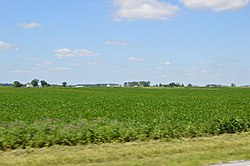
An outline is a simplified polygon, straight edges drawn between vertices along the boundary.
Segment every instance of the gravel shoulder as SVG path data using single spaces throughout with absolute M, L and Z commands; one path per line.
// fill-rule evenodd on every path
M 227 163 L 223 164 L 219 164 L 213 165 L 211 166 L 250 166 L 250 161 L 234 161 Z

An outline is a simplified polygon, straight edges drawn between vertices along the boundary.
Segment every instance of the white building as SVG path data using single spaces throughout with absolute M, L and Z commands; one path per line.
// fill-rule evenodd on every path
M 26 85 L 27 88 L 31 88 L 35 86 L 32 85 L 34 84 L 28 83 Z

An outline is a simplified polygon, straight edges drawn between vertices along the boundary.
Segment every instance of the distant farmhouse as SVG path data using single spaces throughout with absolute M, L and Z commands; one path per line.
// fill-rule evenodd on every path
M 119 84 L 111 83 L 104 83 L 102 84 L 78 84 L 74 86 L 75 88 L 88 87 L 120 87 L 120 85 Z
M 28 83 L 24 86 L 28 88 L 33 88 L 34 87 L 33 84 L 29 83 Z
M 120 87 L 120 85 L 118 84 L 107 84 L 107 87 Z

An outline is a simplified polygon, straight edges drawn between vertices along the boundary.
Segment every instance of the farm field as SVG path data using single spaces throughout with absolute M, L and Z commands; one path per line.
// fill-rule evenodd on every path
M 217 135 L 227 133 L 234 133 L 238 132 L 249 131 L 250 127 L 250 89 L 236 88 L 175 88 L 171 89 L 151 88 L 6 88 L 0 87 L 0 150 L 33 147 L 45 147 L 55 145 L 69 145 L 109 143 L 153 140 L 161 140 L 177 138 L 191 138 Z

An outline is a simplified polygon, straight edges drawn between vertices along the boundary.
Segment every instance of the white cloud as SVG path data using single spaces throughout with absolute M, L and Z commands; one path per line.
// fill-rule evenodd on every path
M 165 61 L 161 63 L 164 65 L 170 65 L 172 63 L 168 61 Z
M 94 52 L 90 50 L 84 49 L 74 49 L 74 50 L 67 48 L 61 48 L 63 49 L 58 49 L 54 51 L 56 57 L 61 58 L 67 58 L 65 57 L 72 58 L 80 57 L 89 56 L 98 56 L 99 54 Z
M 165 70 L 163 68 L 159 67 L 155 69 L 158 71 L 160 71 Z
M 17 26 L 21 28 L 29 29 L 40 28 L 42 25 L 39 23 L 34 22 L 30 23 L 18 23 Z
M 11 71 L 14 73 L 28 73 L 28 71 L 26 70 L 19 69 L 17 70 Z
M 142 62 L 146 60 L 143 58 L 134 57 L 130 57 L 129 56 L 128 61 L 133 62 Z
M 54 62 L 46 61 L 45 62 L 37 64 L 35 65 L 38 67 L 44 67 L 49 66 L 53 64 L 54 64 Z
M 189 8 L 198 10 L 202 10 L 207 9 L 215 11 L 225 11 L 230 10 L 228 11 L 235 10 L 242 8 L 246 6 L 250 3 L 250 0 L 181 0 L 184 5 Z
M 29 57 L 24 60 L 28 61 L 33 62 L 38 60 L 38 58 L 34 57 Z
M 107 40 L 105 43 L 105 45 L 114 46 L 128 46 L 129 44 L 129 42 L 120 40 Z
M 54 62 L 47 61 L 43 63 L 46 65 L 50 65 L 54 63 Z
M 102 61 L 100 60 L 96 60 L 88 62 L 89 65 L 98 65 L 102 64 Z
M 98 65 L 100 63 L 97 61 L 91 61 L 87 63 L 90 65 Z
M 70 68 L 66 67 L 57 67 L 51 70 L 57 72 L 63 71 L 67 71 L 72 70 Z
M 13 46 L 11 44 L 1 41 L 0 42 L 0 50 L 6 50 L 11 48 Z
M 68 54 L 72 52 L 71 49 L 67 48 L 62 48 L 64 49 L 59 49 L 54 51 L 55 53 L 60 54 Z
M 113 2 L 117 9 L 116 10 L 113 15 L 115 20 L 119 21 L 129 19 L 127 20 L 144 19 L 152 19 L 165 20 L 175 15 L 179 11 L 179 7 L 159 0 L 113 0 Z
M 199 76 L 197 75 L 202 76 L 207 75 L 208 72 L 206 70 L 194 68 L 192 69 L 190 69 L 186 71 L 187 75 L 192 76 Z

